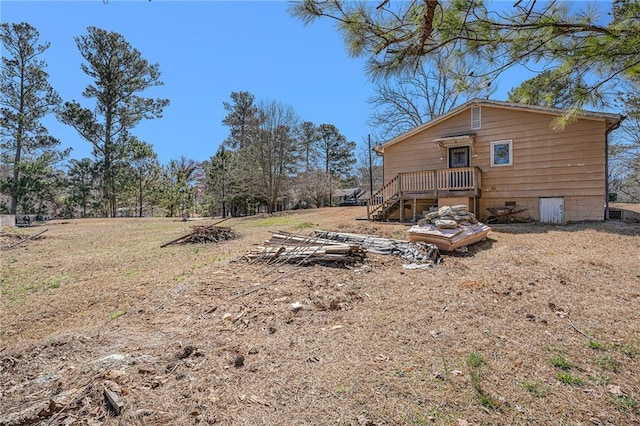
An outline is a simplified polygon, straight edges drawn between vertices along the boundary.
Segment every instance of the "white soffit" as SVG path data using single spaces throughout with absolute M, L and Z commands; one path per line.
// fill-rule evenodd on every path
M 473 144 L 474 142 L 475 135 L 471 134 L 464 135 L 452 136 L 437 138 L 432 141 L 437 144 L 447 146 L 447 145 L 462 144 L 466 143 Z

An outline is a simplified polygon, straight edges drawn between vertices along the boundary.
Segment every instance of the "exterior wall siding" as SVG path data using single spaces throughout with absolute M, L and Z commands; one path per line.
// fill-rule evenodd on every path
M 476 133 L 470 165 L 480 168 L 482 175 L 482 185 L 478 216 L 485 219 L 490 214 L 485 208 L 503 206 L 506 201 L 514 201 L 528 210 L 523 219 L 539 220 L 538 206 L 540 197 L 565 197 L 565 221 L 604 220 L 605 179 L 605 122 L 598 120 L 579 119 L 561 131 L 552 130 L 551 125 L 557 115 L 489 106 L 482 106 L 482 123 L 480 129 L 471 131 L 471 108 L 466 109 L 440 123 L 434 125 L 394 145 L 384 148 L 384 173 L 386 181 L 392 179 L 397 173 L 448 168 L 447 159 L 433 140 L 437 138 L 472 133 Z M 491 141 L 512 140 L 513 165 L 492 167 L 490 154 Z
M 487 209 L 493 207 L 503 207 L 508 202 L 515 202 L 519 209 L 524 210 L 509 217 L 509 220 L 522 221 L 539 221 L 539 197 L 506 197 L 502 198 L 484 197 L 479 197 L 479 210 L 478 219 L 486 221 L 491 214 Z M 564 218 L 565 222 L 594 221 L 600 221 L 604 220 L 604 202 L 602 197 L 596 196 L 565 196 L 565 205 Z

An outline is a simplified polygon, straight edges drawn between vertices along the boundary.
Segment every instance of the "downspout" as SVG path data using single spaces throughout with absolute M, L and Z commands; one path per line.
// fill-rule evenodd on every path
M 627 116 L 621 115 L 619 120 L 605 131 L 605 203 L 604 222 L 609 220 L 609 162 L 609 156 L 608 152 L 609 146 L 609 134 L 613 131 L 619 128 L 622 122 Z

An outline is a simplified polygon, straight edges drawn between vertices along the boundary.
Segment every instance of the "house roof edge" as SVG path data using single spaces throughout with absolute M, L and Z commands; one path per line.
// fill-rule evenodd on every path
M 488 99 L 474 98 L 457 107 L 446 113 L 436 117 L 431 120 L 401 134 L 379 146 L 378 151 L 384 154 L 384 149 L 394 145 L 459 113 L 474 106 L 487 106 L 535 112 L 560 116 L 568 110 L 560 108 L 525 104 L 503 101 L 492 100 Z M 605 121 L 608 129 L 614 127 L 625 118 L 622 114 L 598 112 L 584 110 L 578 112 L 578 118 Z

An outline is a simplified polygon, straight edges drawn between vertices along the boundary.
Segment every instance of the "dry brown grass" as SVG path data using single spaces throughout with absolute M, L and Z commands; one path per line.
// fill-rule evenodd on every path
M 162 219 L 98 219 L 48 223 L 46 237 L 1 253 L 0 374 L 0 417 L 77 388 L 78 393 L 54 416 L 42 420 L 42 424 L 207 424 L 409 424 L 636 424 L 640 422 L 640 242 L 640 224 L 614 222 L 565 226 L 495 225 L 487 240 L 471 247 L 467 255 L 445 255 L 443 264 L 433 270 L 404 271 L 398 258 L 370 255 L 366 263 L 347 268 L 319 266 L 305 267 L 250 265 L 235 260 L 278 229 L 305 233 L 322 229 L 406 238 L 406 226 L 355 221 L 364 208 L 348 207 L 230 220 L 223 223 L 240 233 L 240 239 L 217 244 L 159 246 L 189 232 L 193 223 Z M 117 418 L 108 413 L 102 393 L 109 386 L 121 394 L 126 409 Z M 230 302 L 231 297 L 260 283 L 263 289 Z M 552 364 L 560 358 L 573 366 L 566 371 Z M 305 305 L 299 312 L 291 311 L 293 301 Z

